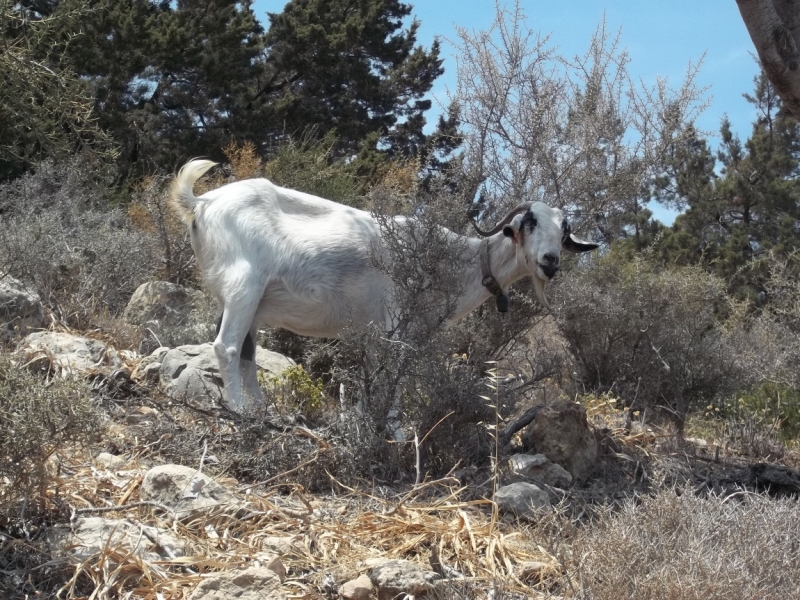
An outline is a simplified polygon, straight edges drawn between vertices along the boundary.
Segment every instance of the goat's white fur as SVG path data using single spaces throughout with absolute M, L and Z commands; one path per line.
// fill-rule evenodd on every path
M 237 413 L 247 408 L 245 393 L 255 401 L 263 398 L 257 384 L 255 361 L 241 360 L 241 349 L 248 332 L 255 342 L 258 329 L 265 325 L 284 328 L 307 336 L 334 337 L 349 325 L 375 323 L 389 330 L 397 307 L 392 306 L 392 282 L 387 275 L 375 267 L 370 253 L 381 248 L 379 225 L 370 213 L 297 191 L 276 186 L 264 178 L 231 183 L 195 198 L 192 184 L 216 163 L 195 159 L 184 166 L 173 182 L 170 199 L 173 209 L 189 227 L 192 245 L 206 285 L 222 307 L 221 326 L 214 344 L 225 389 L 224 394 L 228 406 Z M 562 211 L 537 202 L 529 208 L 538 223 L 529 235 L 517 236 L 521 225 L 520 214 L 510 223 L 513 232 L 497 233 L 488 239 L 491 272 L 503 290 L 526 275 L 532 275 L 539 298 L 545 305 L 544 286 L 548 279 L 541 268 L 547 254 L 558 259 L 562 246 Z M 465 238 L 465 247 L 472 257 L 465 272 L 463 290 L 449 324 L 471 312 L 492 295 L 483 285 L 478 253 L 481 238 Z

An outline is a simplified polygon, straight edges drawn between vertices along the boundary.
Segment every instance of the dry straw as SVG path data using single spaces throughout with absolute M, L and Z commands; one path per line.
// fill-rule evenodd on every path
M 186 556 L 154 561 L 138 556 L 124 543 L 108 546 L 72 568 L 57 596 L 64 599 L 140 598 L 150 600 L 186 598 L 205 574 L 267 563 L 274 557 L 268 549 L 276 538 L 285 541 L 291 549 L 280 558 L 288 574 L 283 587 L 289 598 L 320 598 L 326 577 L 341 583 L 366 571 L 384 559 L 407 559 L 429 570 L 433 563 L 443 572 L 477 588 L 489 589 L 500 580 L 507 592 L 531 593 L 530 584 L 519 579 L 522 564 L 535 560 L 552 566 L 552 574 L 561 572 L 554 557 L 537 543 L 531 531 L 497 519 L 490 500 L 462 500 L 466 489 L 453 486 L 452 478 L 421 484 L 420 495 L 427 495 L 427 500 L 414 500 L 412 492 L 389 499 L 352 489 L 333 480 L 342 495 L 310 500 L 298 485 L 288 497 L 285 485 L 254 491 L 241 487 L 248 505 L 220 505 L 183 521 L 166 508 L 138 501 L 143 472 L 137 463 L 112 472 L 69 460 L 60 467 L 65 474 L 57 483 L 73 510 L 73 518 L 94 513 L 126 520 L 130 525 L 155 525 L 173 531 L 186 545 Z M 54 489 L 48 499 L 57 500 Z

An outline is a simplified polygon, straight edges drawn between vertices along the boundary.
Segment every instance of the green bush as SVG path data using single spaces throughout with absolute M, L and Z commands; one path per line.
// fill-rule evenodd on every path
M 335 137 L 329 134 L 321 140 L 315 140 L 312 135 L 307 135 L 297 141 L 291 141 L 281 146 L 271 155 L 270 159 L 264 166 L 264 176 L 277 185 L 293 189 L 345 204 L 362 208 L 358 198 L 364 194 L 366 183 L 365 179 L 357 174 L 358 168 L 355 162 L 349 163 L 331 156 L 331 150 L 335 143 Z
M 308 417 L 314 416 L 321 411 L 325 403 L 324 384 L 321 379 L 313 379 L 304 369 L 302 365 L 297 365 L 285 369 L 280 377 L 268 376 L 258 373 L 262 384 L 266 387 L 268 396 L 272 396 L 279 407 L 285 408 L 294 413 L 298 412 Z
M 722 327 L 730 306 L 723 280 L 696 267 L 664 268 L 643 255 L 629 259 L 614 250 L 606 254 L 587 258 L 585 262 L 564 276 L 552 297 L 561 300 L 554 303 L 554 315 L 574 357 L 579 384 L 591 391 L 612 391 L 637 409 L 661 408 L 681 423 L 687 411 L 704 406 L 724 393 L 748 387 L 754 373 L 737 367 L 727 331 Z

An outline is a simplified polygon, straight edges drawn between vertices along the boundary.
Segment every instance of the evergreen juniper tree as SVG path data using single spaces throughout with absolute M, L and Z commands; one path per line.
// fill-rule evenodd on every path
M 281 13 L 269 13 L 270 26 L 265 38 L 267 78 L 255 93 L 253 108 L 267 113 L 273 139 L 279 140 L 286 135 L 295 135 L 313 124 L 321 136 L 334 129 L 340 143 L 341 152 L 354 152 L 371 133 L 378 133 L 381 150 L 392 156 L 416 156 L 426 142 L 424 113 L 431 107 L 431 101 L 423 98 L 442 71 L 438 41 L 428 51 L 415 43 L 420 22 L 413 20 L 406 29 L 403 22 L 411 13 L 412 7 L 396 0 L 290 0 Z
M 51 157 L 63 159 L 80 152 L 85 160 L 107 161 L 114 158 L 114 148 L 108 135 L 98 124 L 93 111 L 93 100 L 90 88 L 71 67 L 65 56 L 75 40 L 75 36 L 64 38 L 57 33 L 65 28 L 78 29 L 77 22 L 89 12 L 85 1 L 76 1 L 70 10 L 56 16 L 52 14 L 55 0 L 11 2 L 0 0 L 0 181 L 15 177 L 39 161 Z
M 64 21 L 55 34 L 62 42 L 69 41 L 64 57 L 70 67 L 91 89 L 98 124 L 120 145 L 120 176 L 141 174 L 158 169 L 174 170 L 190 157 L 202 155 L 222 160 L 221 148 L 230 142 L 252 142 L 264 158 L 289 139 L 323 139 L 332 134 L 338 140 L 333 158 L 361 154 L 365 165 L 378 164 L 387 158 L 419 156 L 431 144 L 422 130 L 431 101 L 423 98 L 442 71 L 438 42 L 428 50 L 416 44 L 418 21 L 407 22 L 412 6 L 393 0 L 290 0 L 281 13 L 269 14 L 270 26 L 266 33 L 254 15 L 251 0 L 25 0 L 56 16 L 72 13 L 78 4 L 89 7 L 77 20 Z
M 800 133 L 798 123 L 784 107 L 764 73 L 755 79 L 755 92 L 744 95 L 758 113 L 748 140 L 743 144 L 733 132 L 728 118 L 722 119 L 721 144 L 717 155 L 719 170 L 706 142 L 698 135 L 672 150 L 669 172 L 656 181 L 660 200 L 685 211 L 661 240 L 659 251 L 666 261 L 672 263 L 702 263 L 729 282 L 730 290 L 740 295 L 755 297 L 761 289 L 767 266 L 761 259 L 771 252 L 784 256 L 800 247 Z
M 122 151 L 120 166 L 123 174 L 147 172 L 158 168 L 173 169 L 192 156 L 205 155 L 219 158 L 221 147 L 232 139 L 259 132 L 264 124 L 250 123 L 245 127 L 243 107 L 250 92 L 250 82 L 258 77 L 263 30 L 251 9 L 251 2 L 230 0 L 181 0 L 177 2 L 141 0 L 90 0 L 92 9 L 80 22 L 81 34 L 70 47 L 69 57 L 75 70 L 93 85 L 96 111 L 102 126 L 114 136 Z M 76 0 L 61 0 L 55 14 L 68 11 Z M 65 38 L 74 34 L 71 29 L 61 32 Z

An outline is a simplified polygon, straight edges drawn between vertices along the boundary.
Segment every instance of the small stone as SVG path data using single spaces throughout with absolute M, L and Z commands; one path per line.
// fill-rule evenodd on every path
M 565 489 L 571 486 L 573 481 L 572 475 L 561 466 L 552 462 L 543 454 L 517 454 L 508 459 L 513 472 L 534 479 L 538 482 L 554 487 Z
M 123 468 L 127 462 L 125 458 L 120 456 L 116 456 L 107 452 L 99 453 L 95 459 L 95 463 L 102 468 L 109 470 L 118 470 Z
M 551 504 L 548 494 L 536 485 L 524 482 L 517 482 L 500 488 L 496 491 L 494 499 L 500 511 L 513 514 L 521 519 L 532 519 L 536 517 L 540 509 L 549 508 Z
M 145 474 L 140 490 L 141 500 L 150 500 L 161 503 L 176 511 L 181 519 L 189 519 L 206 510 L 219 506 L 241 506 L 245 504 L 233 494 L 210 477 L 192 467 L 170 464 L 153 467 Z
M 414 596 L 423 596 L 434 589 L 439 578 L 437 573 L 423 569 L 416 564 L 405 560 L 388 560 L 374 567 L 370 572 L 369 576 L 371 581 L 378 589 L 378 600 L 393 600 L 398 597 L 402 598 L 403 594 Z
M 254 555 L 254 558 L 258 565 L 269 569 L 274 572 L 282 583 L 285 581 L 286 575 L 286 569 L 279 557 L 275 554 L 262 552 Z
M 697 438 L 685 438 L 685 441 L 699 448 L 708 448 L 708 443 L 705 439 Z
M 276 553 L 281 556 L 289 554 L 296 549 L 297 545 L 294 537 L 290 536 L 268 536 L 260 539 L 261 548 L 264 550 L 268 550 Z
M 519 578 L 524 581 L 527 580 L 541 580 L 546 571 L 549 569 L 549 564 L 537 561 L 530 561 L 522 564 L 519 568 Z
M 144 525 L 132 524 L 127 521 L 92 517 L 78 519 L 71 529 L 52 529 L 47 532 L 47 540 L 56 555 L 65 557 L 74 563 L 81 563 L 111 549 L 118 549 L 122 556 L 129 552 L 150 562 L 184 556 L 184 544 L 171 531 Z
M 339 595 L 346 600 L 371 600 L 374 596 L 374 589 L 370 577 L 363 573 L 356 579 L 347 582 L 340 587 L 339 591 Z
M 145 366 L 145 367 L 142 371 L 144 380 L 150 382 L 157 382 L 160 377 L 160 372 L 161 364 L 157 362 L 153 362 Z
M 268 568 L 260 566 L 242 570 L 226 571 L 212 574 L 202 580 L 189 596 L 189 600 L 228 600 L 232 599 L 243 600 L 285 600 L 285 596 L 278 576 Z

